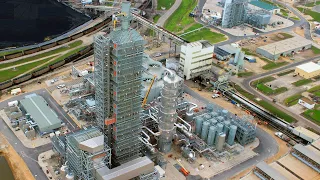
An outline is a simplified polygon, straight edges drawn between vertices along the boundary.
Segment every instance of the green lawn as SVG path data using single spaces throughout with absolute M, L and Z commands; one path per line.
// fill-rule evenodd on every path
M 157 9 L 160 10 L 161 10 L 161 7 L 165 7 L 167 11 L 169 8 L 170 10 L 170 8 L 175 2 L 175 0 L 158 0 L 157 5 L 158 6 Z
M 295 71 L 294 69 L 292 70 L 287 71 L 277 74 L 279 76 L 283 76 L 291 73 Z
M 242 51 L 245 52 L 246 55 L 251 55 L 256 56 L 256 53 L 252 53 L 249 49 L 245 48 L 242 48 Z
M 320 91 L 320 85 L 313 87 L 308 90 L 308 92 L 312 93 L 318 91 Z
M 297 121 L 292 117 L 289 115 L 288 115 L 277 108 L 275 107 L 271 104 L 267 102 L 262 100 L 260 101 L 255 100 L 256 97 L 253 95 L 247 92 L 240 87 L 241 86 L 235 85 L 235 89 L 241 94 L 250 100 L 255 102 L 255 103 L 259 105 L 268 111 L 272 114 L 276 115 L 276 116 L 281 118 L 290 123 Z
M 258 90 L 267 95 L 277 95 L 282 93 L 288 90 L 286 87 L 281 87 L 274 90 L 267 86 L 263 84 L 259 84 L 256 86 Z
M 270 82 L 274 80 L 275 80 L 275 78 L 271 76 L 267 76 L 269 77 L 265 77 L 252 82 L 251 85 L 253 87 L 254 87 L 259 84 L 261 84 L 259 83 L 263 84 L 267 82 Z
M 291 19 L 299 21 L 300 19 L 301 18 L 295 17 L 290 17 Z
M 287 64 L 289 63 L 287 62 L 269 62 L 269 63 L 263 66 L 262 65 L 262 69 L 266 70 L 270 70 L 273 69 L 278 68 Z
M 213 44 L 216 43 L 223 41 L 227 39 L 226 36 L 220 33 L 213 32 L 209 29 L 208 28 L 204 28 L 198 31 L 195 31 L 186 35 L 182 36 L 182 38 L 188 41 L 192 42 L 200 40 L 207 40 Z
M 18 50 L 12 49 L 14 50 L 10 50 L 5 52 L 0 52 L 0 56 L 4 56 L 9 54 L 13 54 L 14 53 L 24 51 L 22 50 Z
M 304 6 L 309 7 L 314 7 L 315 6 L 314 1 L 309 3 L 308 3 Z M 320 3 L 320 1 L 316 1 L 316 5 L 319 5 Z
M 304 14 L 309 15 L 312 17 L 314 21 L 316 21 L 320 22 L 320 13 L 312 11 L 313 10 L 305 9 L 304 12 Z M 297 9 L 301 12 L 303 12 L 303 9 L 305 8 L 297 7 Z
M 317 91 L 313 93 L 315 95 L 319 97 L 320 97 L 320 91 Z
M 204 26 L 202 24 L 194 23 L 194 24 L 185 30 L 181 33 L 177 34 L 179 35 L 192 31 L 200 28 Z
M 0 82 L 3 82 L 9 80 L 18 76 L 28 71 L 33 68 L 42 64 L 50 60 L 55 57 L 52 57 L 48 58 L 35 62 L 24 65 L 17 67 L 15 71 L 14 71 L 11 69 L 0 71 Z
M 293 83 L 292 84 L 297 87 L 307 84 L 312 82 L 312 80 L 310 79 L 301 79 L 303 80 L 299 80 Z
M 241 72 L 237 74 L 239 78 L 240 77 L 248 77 L 253 75 L 255 73 L 251 72 Z
M 312 110 L 305 110 L 307 111 L 303 112 L 303 116 L 319 125 L 320 125 L 320 110 L 316 110 L 314 109 Z
M 312 46 L 311 49 L 312 50 L 314 54 L 320 54 L 320 49 L 316 48 L 318 47 Z
M 191 17 L 189 17 L 189 13 L 193 11 L 193 10 L 197 4 L 197 1 L 195 0 L 183 0 L 180 5 L 178 9 L 168 18 L 164 25 L 164 27 L 168 30 L 172 32 L 178 32 L 185 28 L 185 26 L 186 26 L 194 22 L 194 19 Z
M 26 58 L 13 62 L 2 64 L 0 64 L 0 69 L 1 69 L 12 66 L 22 64 L 20 63 L 25 63 L 30 61 L 42 58 L 55 54 L 60 53 L 67 50 L 74 48 L 81 45 L 83 41 L 79 40 L 67 45 L 66 45 L 62 47 L 56 49 L 43 53 L 33 56 Z
M 154 23 L 157 23 L 159 19 L 161 16 L 158 14 L 156 14 L 153 18 Z
M 280 13 L 281 12 L 283 16 L 287 17 L 289 12 L 289 11 L 282 9 L 280 9 Z
M 299 99 L 302 97 L 301 93 L 299 93 L 288 97 L 284 100 L 284 104 L 287 106 L 291 106 L 297 104 Z
M 286 39 L 294 37 L 293 36 L 293 35 L 286 33 L 278 33 L 284 37 L 283 39 Z

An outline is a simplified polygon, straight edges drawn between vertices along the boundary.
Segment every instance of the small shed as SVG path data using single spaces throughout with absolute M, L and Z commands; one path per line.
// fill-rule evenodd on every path
M 298 100 L 298 103 L 303 106 L 309 109 L 313 109 L 314 108 L 316 103 L 309 99 L 310 98 L 303 97 L 302 98 Z

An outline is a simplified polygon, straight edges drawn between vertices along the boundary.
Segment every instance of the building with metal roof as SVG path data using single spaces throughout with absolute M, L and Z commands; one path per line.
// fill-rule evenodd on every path
M 292 151 L 292 155 L 294 156 L 304 163 L 308 166 L 310 167 L 319 173 L 320 173 L 320 157 L 314 152 L 304 146 L 300 144 L 296 144 L 293 149 Z
M 318 76 L 320 76 L 320 65 L 313 62 L 309 62 L 298 66 L 296 66 L 295 73 L 300 76 L 306 79 L 312 78 Z
M 254 169 L 254 174 L 256 174 L 259 178 L 264 179 L 282 180 L 287 180 L 287 178 L 280 173 L 275 169 L 271 167 L 263 161 L 259 163 L 258 163 L 255 170 Z
M 30 115 L 32 120 L 37 124 L 37 128 L 40 132 L 41 133 L 46 133 L 51 132 L 61 127 L 61 121 L 58 117 L 56 113 L 51 109 L 43 97 L 42 97 L 38 95 L 34 96 L 28 97 L 20 101 L 20 106 L 22 111 L 25 113 Z
M 280 13 L 280 9 L 279 7 L 265 2 L 259 0 L 255 0 L 250 2 L 249 7 L 252 9 L 260 10 L 261 9 L 269 12 L 273 14 Z
M 280 56 L 288 56 L 293 55 L 293 54 L 298 52 L 299 51 L 308 49 L 312 47 L 312 41 L 306 39 L 301 37 L 296 36 L 296 37 L 289 38 L 281 41 L 276 42 L 262 46 L 258 47 L 256 51 L 259 54 L 273 60 L 277 60 Z

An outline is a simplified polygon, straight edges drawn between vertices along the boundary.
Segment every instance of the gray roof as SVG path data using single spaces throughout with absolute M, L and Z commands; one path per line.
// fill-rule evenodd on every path
M 294 147 L 294 149 L 298 151 L 307 157 L 311 159 L 317 163 L 319 166 L 320 164 L 320 157 L 315 153 L 304 146 L 300 144 L 296 144 Z
M 28 98 L 27 98 L 20 101 L 21 104 L 26 112 L 31 115 L 32 119 L 38 124 L 38 127 L 41 132 L 48 132 L 61 127 L 61 121 L 53 111 L 48 105 L 44 98 L 40 96 L 33 96 Z
M 275 55 L 290 51 L 295 49 L 307 46 L 312 44 L 312 41 L 306 39 L 302 37 L 295 36 L 295 37 L 290 38 L 280 41 L 259 47 L 257 48 L 265 51 L 271 54 L 275 54 Z
M 277 180 L 286 180 L 288 179 L 275 169 L 271 167 L 263 161 L 259 163 L 258 163 L 256 167 L 258 168 L 272 178 L 272 179 Z
M 229 44 L 227 44 L 225 45 L 217 47 L 231 54 L 235 54 L 237 52 L 237 48 Z

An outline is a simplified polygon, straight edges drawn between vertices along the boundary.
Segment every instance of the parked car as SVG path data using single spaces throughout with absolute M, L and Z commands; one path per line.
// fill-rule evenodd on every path
M 156 57 L 160 57 L 162 54 L 161 53 L 157 53 L 153 56 Z
M 213 94 L 212 97 L 214 99 L 220 97 L 220 95 L 218 94 Z

